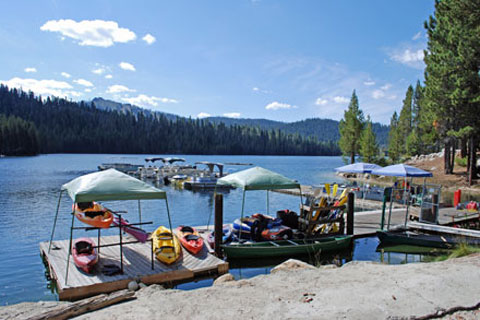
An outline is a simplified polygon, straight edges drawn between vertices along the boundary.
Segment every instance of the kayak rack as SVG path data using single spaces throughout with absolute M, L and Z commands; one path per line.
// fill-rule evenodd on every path
M 114 214 L 119 217 L 120 225 L 111 225 L 107 228 L 91 227 L 73 227 L 74 219 L 72 219 L 72 223 L 70 235 L 69 253 L 67 259 L 67 264 L 65 280 L 65 284 L 67 284 L 69 271 L 69 262 L 70 258 L 73 239 L 73 230 L 84 230 L 88 231 L 93 230 L 98 230 L 97 245 L 93 247 L 98 249 L 98 254 L 100 257 L 100 248 L 116 246 L 120 246 L 120 273 L 123 274 L 124 273 L 123 260 L 123 245 L 138 243 L 142 242 L 138 240 L 131 240 L 127 242 L 123 241 L 122 229 L 126 227 L 122 225 L 121 221 L 123 221 L 121 213 L 110 211 Z M 112 228 L 119 228 L 119 242 L 101 245 L 101 229 L 110 229 Z M 151 269 L 154 270 L 153 243 L 153 239 L 149 239 L 150 244 L 151 248 Z M 129 223 L 130 226 L 148 225 L 153 224 L 152 220 L 147 222 Z M 74 215 L 73 211 L 71 214 Z

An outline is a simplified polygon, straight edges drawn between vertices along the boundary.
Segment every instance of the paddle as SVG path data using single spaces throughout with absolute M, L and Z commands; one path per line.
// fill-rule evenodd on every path
M 330 185 L 329 183 L 325 183 L 325 186 L 324 184 L 326 192 L 329 198 L 330 194 Z
M 332 198 L 335 198 L 338 190 L 338 184 L 335 184 L 333 187 Z

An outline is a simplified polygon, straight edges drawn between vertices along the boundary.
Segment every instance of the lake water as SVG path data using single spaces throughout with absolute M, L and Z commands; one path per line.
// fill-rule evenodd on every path
M 48 288 L 45 276 L 45 269 L 39 254 L 38 242 L 49 241 L 61 185 L 81 175 L 96 171 L 99 164 L 107 162 L 123 162 L 143 164 L 146 157 L 159 155 L 89 155 L 53 154 L 34 157 L 14 157 L 0 158 L 0 238 L 2 242 L 0 246 L 0 306 L 26 301 L 56 300 L 57 296 Z M 302 184 L 317 185 L 327 182 L 342 182 L 333 172 L 333 168 L 343 165 L 341 157 L 236 156 L 200 156 L 188 155 L 183 157 L 191 164 L 198 161 L 249 163 L 266 168 L 297 180 Z M 193 193 L 189 191 L 159 186 L 167 192 L 173 227 L 183 224 L 194 225 L 204 225 L 213 220 L 213 193 Z M 344 257 L 333 257 L 335 264 L 350 260 L 369 260 L 378 261 L 382 259 L 380 253 L 375 251 L 379 241 L 375 238 L 357 240 L 353 250 Z M 144 228 L 151 232 L 159 225 L 168 225 L 168 221 L 164 201 L 147 200 L 142 202 L 142 221 L 153 221 L 154 225 L 148 225 Z M 65 194 L 62 198 L 54 239 L 69 239 L 72 200 Z M 224 221 L 229 223 L 240 216 L 242 190 L 233 190 L 224 195 Z M 277 210 L 288 208 L 297 211 L 301 200 L 297 197 L 270 192 L 270 203 L 271 213 Z M 245 214 L 266 211 L 266 193 L 261 191 L 246 193 Z M 105 202 L 110 209 L 130 211 L 125 216 L 137 220 L 137 201 Z M 230 270 L 237 277 L 248 277 L 269 271 L 271 266 L 244 266 Z M 390 263 L 402 263 L 419 260 L 418 256 L 393 255 L 389 255 Z M 179 289 L 189 289 L 212 284 L 210 279 L 195 283 L 179 285 Z M 226 166 L 226 173 L 245 169 L 245 166 Z M 73 237 L 85 236 L 85 230 L 76 230 Z M 86 236 L 95 237 L 97 231 L 89 231 Z M 101 235 L 114 234 L 114 230 L 106 230 Z

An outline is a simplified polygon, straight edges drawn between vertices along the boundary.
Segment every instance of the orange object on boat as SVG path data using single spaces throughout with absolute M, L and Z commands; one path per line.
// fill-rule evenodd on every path
M 75 217 L 79 220 L 86 224 L 99 228 L 108 228 L 112 224 L 113 220 L 113 214 L 102 206 L 101 204 L 94 202 L 81 202 L 73 204 L 73 209 Z

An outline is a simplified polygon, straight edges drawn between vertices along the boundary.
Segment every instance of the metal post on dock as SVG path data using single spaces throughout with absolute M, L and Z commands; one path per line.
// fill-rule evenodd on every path
M 354 198 L 355 196 L 353 192 L 349 192 L 348 195 L 348 199 L 347 204 L 348 202 L 347 211 L 347 235 L 353 235 L 354 233 Z
M 223 257 L 221 245 L 222 244 L 223 232 L 223 195 L 221 194 L 215 194 L 215 203 L 214 234 L 215 253 L 217 257 L 221 258 Z

